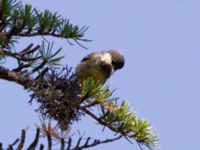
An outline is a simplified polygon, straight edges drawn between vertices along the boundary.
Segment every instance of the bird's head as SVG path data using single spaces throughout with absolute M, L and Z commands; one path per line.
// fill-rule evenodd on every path
M 125 59 L 123 55 L 119 52 L 116 50 L 109 50 L 108 53 L 110 53 L 112 60 L 112 64 L 114 68 L 114 72 L 115 71 L 119 69 L 123 68 L 123 67 L 125 63 Z

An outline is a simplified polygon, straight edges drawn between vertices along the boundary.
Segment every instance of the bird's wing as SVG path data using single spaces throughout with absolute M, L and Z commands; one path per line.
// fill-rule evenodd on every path
M 88 61 L 89 60 L 94 59 L 94 55 L 96 55 L 96 53 L 94 52 L 92 53 L 91 53 L 84 57 L 81 61 L 82 62 Z

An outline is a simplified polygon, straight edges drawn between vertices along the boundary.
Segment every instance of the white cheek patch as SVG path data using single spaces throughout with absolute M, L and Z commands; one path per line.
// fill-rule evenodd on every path
M 107 63 L 107 64 L 111 64 L 112 62 L 112 58 L 110 54 L 111 53 L 104 53 L 101 57 L 101 61 L 103 61 Z

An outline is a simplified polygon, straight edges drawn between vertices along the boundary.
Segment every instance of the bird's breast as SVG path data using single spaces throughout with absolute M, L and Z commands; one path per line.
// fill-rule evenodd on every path
M 80 80 L 84 80 L 90 77 L 91 77 L 95 80 L 99 81 L 103 83 L 105 83 L 107 79 L 111 76 L 112 72 L 112 67 L 104 62 L 98 63 L 100 62 L 84 62 L 80 63 L 76 68 L 76 71 L 77 75 Z

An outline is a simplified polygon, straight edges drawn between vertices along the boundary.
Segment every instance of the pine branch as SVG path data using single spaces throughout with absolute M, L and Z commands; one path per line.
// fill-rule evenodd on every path
M 37 110 L 45 120 L 41 120 L 41 127 L 38 127 L 35 138 L 28 148 L 29 149 L 35 149 L 38 144 L 40 137 L 40 132 L 47 140 L 47 146 L 49 150 L 53 149 L 53 140 L 59 141 L 61 150 L 67 148 L 67 150 L 82 149 L 92 147 L 117 140 L 124 137 L 128 140 L 135 140 L 139 145 L 144 145 L 153 149 L 157 141 L 157 137 L 151 128 L 149 122 L 146 120 L 141 119 L 128 107 L 128 103 L 124 101 L 120 104 L 118 102 L 118 98 L 111 98 L 113 91 L 110 90 L 108 86 L 103 86 L 92 79 L 88 79 L 80 85 L 76 76 L 67 66 L 59 71 L 57 70 L 60 66 L 59 62 L 65 56 L 58 56 L 58 55 L 62 49 L 60 48 L 54 51 L 53 48 L 54 43 L 47 42 L 48 44 L 44 42 L 40 45 L 34 46 L 30 44 L 22 50 L 15 51 L 11 48 L 20 37 L 50 36 L 58 38 L 65 38 L 72 45 L 69 39 L 74 40 L 75 43 L 81 46 L 80 41 L 90 41 L 83 38 L 85 32 L 88 28 L 84 26 L 80 28 L 71 24 L 68 19 L 65 19 L 59 15 L 48 10 L 40 11 L 29 5 L 22 5 L 22 3 L 15 0 L 2 0 L 0 4 L 0 65 L 7 56 L 16 60 L 17 60 L 17 66 L 13 69 L 11 69 L 0 66 L 0 79 L 10 81 L 18 84 L 24 87 L 29 92 L 31 92 L 30 98 L 31 96 L 30 104 L 33 100 L 39 103 Z M 83 114 L 89 115 L 101 125 L 120 135 L 117 137 L 103 140 L 95 139 L 91 141 L 91 137 L 89 137 L 84 141 L 83 137 L 78 138 L 76 144 L 72 143 L 71 137 L 64 138 L 62 135 L 63 132 L 68 130 L 74 121 L 79 121 Z M 25 130 L 22 130 L 20 141 L 18 138 L 13 144 L 8 145 L 8 149 L 12 150 L 19 141 L 17 148 L 18 150 L 23 149 L 25 138 Z M 45 119 L 54 119 L 57 123 L 55 127 L 52 127 L 50 123 L 46 127 Z M 93 112 L 91 108 L 99 108 L 99 113 L 98 115 Z M 44 145 L 40 143 L 40 150 L 44 149 Z M 4 148 L 0 142 L 0 144 L 0 150 Z
M 140 119 L 140 118 L 130 111 L 126 102 L 123 102 L 120 106 L 118 105 L 115 106 L 112 99 L 107 97 L 111 96 L 107 86 L 104 90 L 101 85 L 94 84 L 89 80 L 82 84 L 82 91 L 81 92 L 85 98 L 84 100 L 80 98 L 79 94 L 80 90 L 78 85 L 73 78 L 73 75 L 70 80 L 69 72 L 63 76 L 58 73 L 52 72 L 52 74 L 47 74 L 41 78 L 39 78 L 38 83 L 35 80 L 33 85 L 30 84 L 32 80 L 28 79 L 30 78 L 25 79 L 22 74 L 8 70 L 0 66 L 0 77 L 20 84 L 34 92 L 32 98 L 37 100 L 41 105 L 39 109 L 41 114 L 49 118 L 53 118 L 58 121 L 59 127 L 64 130 L 68 129 L 70 123 L 80 116 L 80 109 L 86 114 L 90 116 L 94 119 L 100 124 L 108 128 L 112 131 L 116 133 L 120 133 L 124 137 L 128 139 L 133 139 L 140 144 L 145 145 L 151 148 L 153 147 L 157 140 L 155 134 L 151 131 L 149 123 L 145 120 Z M 97 105 L 88 105 L 87 103 L 93 104 L 97 100 L 101 106 L 101 112 L 100 116 L 97 115 L 90 111 L 87 106 L 92 107 Z M 49 145 L 49 150 L 51 147 L 51 136 L 52 128 L 46 127 L 46 133 Z M 75 84 L 72 91 L 68 88 L 69 84 L 71 87 L 73 82 Z M 82 139 L 80 138 L 76 146 L 76 147 L 80 147 L 80 143 Z M 67 94 L 67 98 L 63 97 L 65 92 L 69 93 L 72 95 Z M 92 91 L 87 90 L 88 87 Z M 85 94 L 89 96 L 85 97 Z M 69 100 L 73 98 L 73 101 Z M 70 113 L 73 116 L 69 116 Z M 73 91 L 76 93 L 71 93 Z M 57 135 L 56 133 L 52 135 Z M 68 92 L 69 89 L 71 92 Z M 83 104 L 83 106 L 79 105 Z M 63 71 L 60 72 L 64 73 Z M 90 86 L 88 85 L 93 84 Z M 47 95 L 44 94 L 47 93 Z
M 41 12 L 35 8 L 31 8 L 33 7 L 31 5 L 27 5 L 23 6 L 21 2 L 17 2 L 12 0 L 2 0 L 4 1 L 0 1 L 0 9 L 1 7 L 0 18 L 1 22 L 0 23 L 0 31 L 4 36 L 4 40 L 1 45 L 4 47 L 10 43 L 12 44 L 15 40 L 11 38 L 14 37 L 23 37 L 44 36 L 53 36 L 51 37 L 70 39 L 74 40 L 75 42 L 82 41 L 83 41 L 87 42 L 91 40 L 83 39 L 83 38 L 85 31 L 89 28 L 85 26 L 84 26 L 80 28 L 76 25 L 75 26 L 70 23 L 68 19 L 64 19 L 59 15 L 48 10 L 43 10 L 45 11 Z
M 84 104 L 80 108 L 83 112 L 90 116 L 94 119 L 101 125 L 108 128 L 112 131 L 116 133 L 119 133 L 129 141 L 133 139 L 139 144 L 144 145 L 150 148 L 152 148 L 156 147 L 158 143 L 157 142 L 158 140 L 156 135 L 152 128 L 147 120 L 139 118 L 139 117 L 136 113 L 132 112 L 128 106 L 128 103 L 124 101 L 119 105 L 118 103 L 117 105 L 118 98 L 109 98 L 112 94 L 109 89 L 108 86 L 103 87 L 102 85 L 97 82 L 93 81 L 93 79 L 89 78 L 82 83 L 81 92 L 82 90 L 82 95 L 85 99 L 83 100 Z M 100 106 L 100 114 L 98 115 L 92 111 L 91 106 L 93 109 L 95 105 L 96 107 Z

